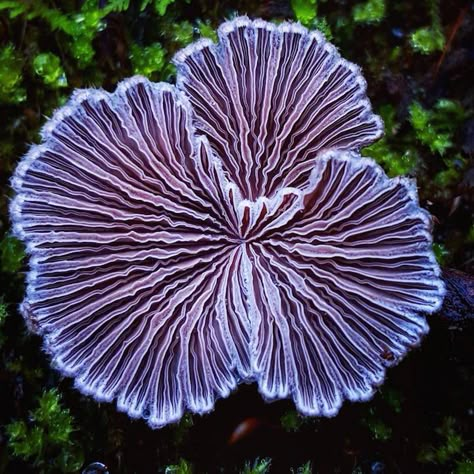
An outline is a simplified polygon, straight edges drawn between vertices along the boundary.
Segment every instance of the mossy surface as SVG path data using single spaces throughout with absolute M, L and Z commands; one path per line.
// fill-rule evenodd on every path
M 118 81 L 134 74 L 143 74 L 156 81 L 174 81 L 175 72 L 169 61 L 177 50 L 202 36 L 215 39 L 215 29 L 222 20 L 244 13 L 276 22 L 295 18 L 310 28 L 318 28 L 339 47 L 341 54 L 362 67 L 374 108 L 385 120 L 386 136 L 361 152 L 376 159 L 392 177 L 403 173 L 417 179 L 421 204 L 434 216 L 434 251 L 440 263 L 472 274 L 474 267 L 474 226 L 472 215 L 474 196 L 474 82 L 474 12 L 461 0 L 419 2 L 383 0 L 332 1 L 326 0 L 219 1 L 201 0 L 66 0 L 59 2 L 48 0 L 0 0 L 0 315 L 0 473 L 108 472 L 112 473 L 295 472 L 333 472 L 474 473 L 471 393 L 473 384 L 472 325 L 459 328 L 435 315 L 430 319 L 432 330 L 420 348 L 412 352 L 399 366 L 389 372 L 388 380 L 371 402 L 346 405 L 334 419 L 306 419 L 297 414 L 289 401 L 264 404 L 254 386 L 243 386 L 227 400 L 218 401 L 214 412 L 203 417 L 185 416 L 179 424 L 152 432 L 143 421 L 132 421 L 108 404 L 99 404 L 75 391 L 70 380 L 62 378 L 51 368 L 38 337 L 29 334 L 17 309 L 23 297 L 26 266 L 23 244 L 10 235 L 7 207 L 11 194 L 9 179 L 17 162 L 31 143 L 39 142 L 38 132 L 46 117 L 65 102 L 74 88 L 97 87 L 113 90 Z M 232 433 L 244 422 L 248 428 L 234 443 Z

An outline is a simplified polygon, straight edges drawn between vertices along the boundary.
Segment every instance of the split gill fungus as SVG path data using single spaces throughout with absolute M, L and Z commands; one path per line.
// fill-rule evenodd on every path
M 118 409 L 134 417 L 144 417 L 153 429 L 179 420 L 185 410 L 202 414 L 213 409 L 217 397 L 226 397 L 242 382 L 256 382 L 265 400 L 291 397 L 302 415 L 335 416 L 344 400 L 368 400 L 383 381 L 386 367 L 394 364 L 429 331 L 424 314 L 438 310 L 445 290 L 431 249 L 430 216 L 419 207 L 415 183 L 405 178 L 389 179 L 374 161 L 360 157 L 357 150 L 380 137 L 383 126 L 366 97 L 366 85 L 358 67 L 341 58 L 334 47 L 318 33 L 289 22 L 277 25 L 241 16 L 220 26 L 218 45 L 203 39 L 176 54 L 174 61 L 178 72 L 176 86 L 134 77 L 120 83 L 114 93 L 91 89 L 77 91 L 43 128 L 41 144 L 33 146 L 19 164 L 11 182 L 16 194 L 10 206 L 14 233 L 26 243 L 30 267 L 25 298 L 20 308 L 30 328 L 44 337 L 44 346 L 60 373 L 74 378 L 76 388 L 100 401 L 117 400 Z

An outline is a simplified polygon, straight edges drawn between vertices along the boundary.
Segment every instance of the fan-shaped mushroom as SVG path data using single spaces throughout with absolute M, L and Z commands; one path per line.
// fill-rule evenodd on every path
M 318 34 L 290 24 L 275 26 L 241 17 L 220 27 L 220 45 L 200 42 L 177 55 L 179 89 L 137 77 L 122 82 L 113 94 L 97 90 L 80 91 L 43 127 L 42 144 L 33 147 L 18 165 L 12 183 L 16 195 L 11 206 L 14 233 L 25 241 L 30 258 L 27 293 L 21 309 L 31 328 L 44 335 L 46 348 L 60 372 L 75 378 L 76 387 L 99 400 L 117 400 L 118 408 L 156 428 L 179 419 L 185 409 L 200 413 L 212 410 L 216 397 L 225 397 L 242 381 L 255 381 L 266 399 L 292 397 L 302 414 L 335 415 L 344 399 L 365 400 L 382 381 L 386 366 L 394 364 L 428 329 L 424 315 L 439 308 L 444 290 L 431 249 L 429 216 L 419 208 L 414 184 L 405 178 L 389 179 L 373 161 L 361 158 L 355 151 L 379 136 L 382 123 L 372 114 L 359 69 L 343 60 Z

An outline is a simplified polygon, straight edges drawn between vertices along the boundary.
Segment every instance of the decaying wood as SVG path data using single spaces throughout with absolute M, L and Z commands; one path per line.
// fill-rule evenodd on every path
M 447 293 L 445 297 L 443 306 L 439 313 L 443 318 L 454 321 L 474 320 L 474 276 L 462 272 L 457 270 L 449 269 L 443 269 L 443 278 L 446 284 Z

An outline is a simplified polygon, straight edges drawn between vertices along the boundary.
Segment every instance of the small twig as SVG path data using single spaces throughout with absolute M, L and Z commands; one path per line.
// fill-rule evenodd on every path
M 441 66 L 444 61 L 448 51 L 450 50 L 452 42 L 460 27 L 468 10 L 469 5 L 466 5 L 460 12 L 454 24 L 450 34 L 448 40 L 445 45 L 441 56 L 436 66 L 435 73 L 435 78 L 438 74 Z

